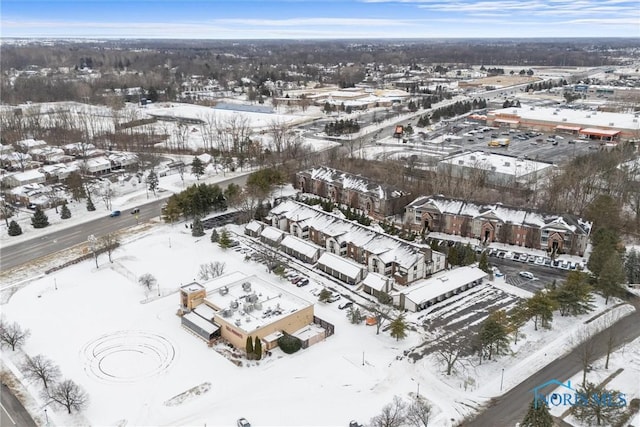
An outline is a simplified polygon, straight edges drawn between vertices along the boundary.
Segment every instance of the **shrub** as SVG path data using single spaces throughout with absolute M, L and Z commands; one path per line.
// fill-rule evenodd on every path
M 286 334 L 278 339 L 278 345 L 284 352 L 288 354 L 292 354 L 296 352 L 300 349 L 302 345 L 301 341 L 297 338 L 290 335 Z

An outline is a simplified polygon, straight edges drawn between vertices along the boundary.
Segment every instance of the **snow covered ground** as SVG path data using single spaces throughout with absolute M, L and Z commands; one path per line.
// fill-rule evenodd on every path
M 605 387 L 610 390 L 617 390 L 624 394 L 628 405 L 631 400 L 640 398 L 640 337 L 632 342 L 622 346 L 611 354 L 608 369 L 605 369 L 606 357 L 601 358 L 592 364 L 593 370 L 587 374 L 587 381 L 591 382 L 598 385 L 612 377 Z M 562 405 L 552 406 L 550 412 L 555 416 L 560 417 L 568 408 L 568 406 Z M 582 382 L 582 373 L 580 373 L 569 379 L 573 388 L 579 388 Z M 572 425 L 579 427 L 583 424 L 569 415 L 564 420 Z M 628 421 L 628 425 L 633 426 L 640 425 L 640 413 Z M 566 391 L 559 388 L 549 392 L 563 393 Z M 618 369 L 622 371 L 617 373 Z
M 403 355 L 426 339 L 424 330 L 412 331 L 404 341 L 394 341 L 386 331 L 376 336 L 375 328 L 350 324 L 336 304 L 316 304 L 316 315 L 336 325 L 336 333 L 325 341 L 292 355 L 286 355 L 278 350 L 261 362 L 238 367 L 179 326 L 177 288 L 195 279 L 200 265 L 214 260 L 224 262 L 228 273 L 236 271 L 260 276 L 309 301 L 316 300 L 311 293 L 317 286 L 299 288 L 266 272 L 263 265 L 243 260 L 244 256 L 232 250 L 223 251 L 209 241 L 209 235 L 196 239 L 180 224 L 160 225 L 128 238 L 115 253 L 112 264 L 101 254 L 98 270 L 92 259 L 40 278 L 17 290 L 1 308 L 4 317 L 31 330 L 32 334 L 21 352 L 2 351 L 3 361 L 15 371 L 24 355 L 44 354 L 59 364 L 64 377 L 72 379 L 88 391 L 91 401 L 85 412 L 68 416 L 64 411 L 47 406 L 50 421 L 58 425 L 232 425 L 238 417 L 245 417 L 256 425 L 345 425 L 353 418 L 365 423 L 396 395 L 407 398 L 418 391 L 432 403 L 434 410 L 433 425 L 443 426 L 454 425 L 481 403 L 500 394 L 500 373 L 504 367 L 503 392 L 568 350 L 567 339 L 590 315 L 574 318 L 555 317 L 552 331 L 533 331 L 531 322 L 523 329 L 526 339 L 521 338 L 512 356 L 504 356 L 446 377 L 431 356 L 413 362 Z M 33 415 L 42 419 L 45 402 L 38 398 L 38 384 L 27 384 L 32 399 L 26 404 Z M 150 272 L 158 279 L 159 287 L 147 293 L 137 283 L 137 277 Z M 463 320 L 453 311 L 468 308 L 477 301 L 462 294 L 446 323 Z M 409 323 L 417 324 L 426 312 L 407 315 Z M 495 290 L 511 300 L 508 285 L 502 284 Z M 629 313 L 629 306 L 621 306 L 616 311 Z M 483 292 L 496 294 L 488 284 Z M 598 310 L 604 309 L 602 301 L 598 299 Z

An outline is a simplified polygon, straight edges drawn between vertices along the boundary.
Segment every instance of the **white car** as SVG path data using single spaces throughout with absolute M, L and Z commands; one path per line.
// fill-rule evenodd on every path
M 522 271 L 518 273 L 520 277 L 526 278 L 527 279 L 532 280 L 534 279 L 534 275 L 531 273 L 527 271 Z
M 245 418 L 241 418 L 237 420 L 237 427 L 251 427 L 251 425 Z
M 538 256 L 537 258 L 536 256 L 535 263 L 537 265 L 544 265 L 544 258 L 540 256 Z

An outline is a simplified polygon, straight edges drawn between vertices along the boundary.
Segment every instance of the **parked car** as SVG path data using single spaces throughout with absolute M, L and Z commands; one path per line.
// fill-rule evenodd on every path
M 33 203 L 31 203 L 27 205 L 27 209 L 34 210 L 37 208 L 37 205 Z
M 140 213 L 140 209 L 138 208 L 134 208 L 131 212 L 131 214 L 138 214 Z
M 506 252 L 504 258 L 504 259 L 511 260 L 513 259 L 513 253 L 509 252 Z
M 524 254 L 520 254 L 519 258 L 516 260 L 523 262 L 527 262 L 528 260 L 528 255 Z
M 535 258 L 535 264 L 538 265 L 544 265 L 544 258 L 540 256 L 539 256 Z
M 350 301 L 346 302 L 345 302 L 339 305 L 338 308 L 341 310 L 346 309 L 353 306 L 353 303 Z
M 505 258 L 506 251 L 505 253 L 505 251 L 501 251 L 497 254 L 497 258 Z
M 115 210 L 111 212 L 110 217 L 117 217 L 121 215 L 121 211 L 117 210 Z
M 308 285 L 310 282 L 308 278 L 304 278 L 296 283 L 297 288 L 298 287 L 302 287 Z
M 245 418 L 241 418 L 237 420 L 237 427 L 251 427 L 251 425 Z
M 532 280 L 534 279 L 534 275 L 531 273 L 527 271 L 522 271 L 518 273 L 520 277 L 526 278 L 527 279 Z
M 341 300 L 341 295 L 337 294 L 333 294 L 328 300 L 328 302 L 332 303 L 338 301 L 340 298 Z

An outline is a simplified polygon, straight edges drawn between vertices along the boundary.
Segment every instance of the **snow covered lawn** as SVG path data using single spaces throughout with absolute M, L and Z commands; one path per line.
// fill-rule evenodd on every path
M 182 224 L 171 226 L 162 224 L 132 237 L 114 253 L 114 263 L 109 263 L 105 254 L 99 257 L 100 268 L 96 269 L 93 259 L 42 277 L 17 290 L 1 308 L 3 317 L 31 330 L 32 334 L 22 351 L 29 355 L 43 354 L 58 363 L 64 376 L 86 388 L 91 402 L 84 412 L 68 416 L 65 411 L 47 406 L 49 419 L 57 425 L 231 425 L 242 416 L 256 425 L 347 425 L 353 418 L 364 424 L 396 395 L 406 398 L 418 392 L 433 404 L 433 426 L 453 426 L 492 396 L 499 395 L 502 367 L 504 371 L 503 392 L 568 350 L 567 339 L 593 314 L 576 318 L 555 316 L 552 331 L 534 331 L 531 321 L 522 330 L 527 339 L 520 338 L 512 356 L 503 356 L 447 377 L 432 355 L 413 361 L 405 355 L 432 337 L 420 328 L 402 341 L 394 341 L 385 330 L 376 336 L 375 327 L 350 324 L 337 304 L 315 304 L 315 315 L 335 325 L 335 336 L 290 356 L 277 350 L 264 360 L 239 367 L 181 327 L 178 312 L 178 287 L 197 278 L 200 265 L 214 260 L 226 263 L 225 273 L 238 272 L 260 276 L 311 302 L 318 286 L 298 287 L 267 272 L 263 264 L 243 261 L 244 255 L 233 250 L 224 251 L 210 242 L 208 234 L 196 240 Z M 457 322 L 478 323 L 493 309 L 510 306 L 517 298 L 507 294 L 511 287 L 483 285 L 441 303 L 449 307 L 432 317 L 444 326 Z M 40 385 L 27 386 L 33 398 L 26 406 L 42 420 L 45 402 L 38 398 Z M 156 276 L 159 287 L 145 292 L 136 279 L 147 272 Z M 3 351 L 3 361 L 14 368 L 22 362 L 23 352 Z M 408 324 L 418 325 L 428 313 L 407 313 Z M 478 315 L 472 312 L 479 300 L 489 301 Z M 333 282 L 321 283 L 320 275 L 311 275 L 315 283 L 335 287 Z M 622 314 L 632 309 L 627 305 L 615 309 Z M 597 300 L 598 312 L 604 308 L 601 298 Z

